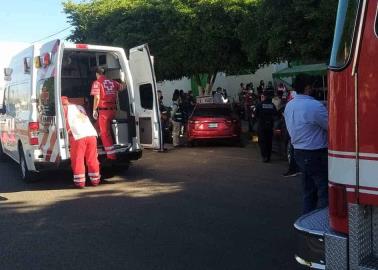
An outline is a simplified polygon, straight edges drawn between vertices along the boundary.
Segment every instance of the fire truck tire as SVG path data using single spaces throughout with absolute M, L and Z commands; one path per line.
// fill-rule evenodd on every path
M 20 175 L 22 180 L 27 183 L 34 182 L 36 178 L 36 174 L 28 170 L 27 164 L 22 146 L 19 146 L 19 152 L 20 160 L 19 158 Z

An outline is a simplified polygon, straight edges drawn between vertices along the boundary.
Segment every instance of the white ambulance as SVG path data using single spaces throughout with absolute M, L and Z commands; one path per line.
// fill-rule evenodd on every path
M 67 96 L 71 103 L 82 105 L 87 111 L 88 115 L 92 115 L 92 100 L 90 93 L 92 83 L 95 79 L 95 68 L 99 66 L 105 68 L 107 78 L 127 83 L 127 91 L 120 92 L 117 102 L 117 115 L 112 124 L 113 136 L 117 159 L 116 163 L 126 165 L 132 160 L 139 159 L 142 155 L 142 147 L 161 148 L 161 141 L 160 116 L 157 99 L 155 75 L 148 46 L 144 45 L 131 49 L 127 58 L 123 48 L 82 44 L 75 44 L 65 43 L 59 40 L 54 40 L 48 43 L 31 45 L 13 56 L 8 67 L 4 69 L 4 77 L 6 81 L 2 108 L 0 112 L 0 159 L 7 155 L 20 164 L 21 177 L 25 181 L 35 180 L 38 172 L 63 167 L 69 164 L 70 154 L 70 148 L 61 101 L 61 96 Z M 100 140 L 98 146 L 100 162 L 106 156 Z

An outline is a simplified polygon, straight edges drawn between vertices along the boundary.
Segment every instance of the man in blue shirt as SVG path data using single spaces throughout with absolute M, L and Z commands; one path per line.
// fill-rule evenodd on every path
M 328 160 L 327 151 L 328 145 L 327 141 L 328 121 L 328 112 L 324 105 L 312 97 L 313 91 L 311 84 L 311 77 L 300 73 L 296 78 L 294 86 L 297 93 L 296 97 L 287 104 L 284 114 L 286 124 L 294 150 L 295 157 L 297 164 L 302 172 L 302 182 L 304 194 L 304 207 L 303 212 L 307 213 L 317 208 L 323 208 L 328 206 Z

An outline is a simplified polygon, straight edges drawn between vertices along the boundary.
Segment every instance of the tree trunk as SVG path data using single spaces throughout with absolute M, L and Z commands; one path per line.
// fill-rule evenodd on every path
M 204 89 L 204 87 L 202 85 L 201 81 L 200 74 L 196 74 L 195 76 L 194 74 L 194 78 L 197 85 L 198 89 L 199 96 L 201 96 Z
M 209 75 L 207 79 L 206 92 L 209 95 L 211 95 L 212 90 L 216 79 L 217 73 L 218 72 L 216 72 L 209 74 Z

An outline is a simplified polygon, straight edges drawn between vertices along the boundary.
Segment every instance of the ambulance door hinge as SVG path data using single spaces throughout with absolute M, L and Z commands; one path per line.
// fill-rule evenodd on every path
M 60 139 L 65 139 L 65 133 L 63 128 L 61 129 L 60 129 L 59 133 Z

